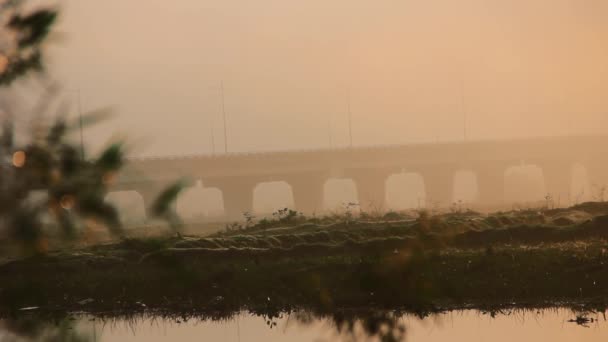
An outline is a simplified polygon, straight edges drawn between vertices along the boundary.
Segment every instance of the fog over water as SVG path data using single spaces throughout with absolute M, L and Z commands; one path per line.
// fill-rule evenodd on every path
M 211 153 L 211 130 L 213 126 L 217 151 L 223 151 L 223 132 L 219 86 L 224 82 L 230 151 L 255 151 L 330 147 L 348 145 L 347 98 L 351 101 L 354 145 L 395 144 L 463 139 L 465 115 L 468 140 L 593 133 L 604 133 L 608 118 L 608 45 L 608 3 L 601 0 L 480 1 L 419 0 L 401 1 L 291 1 L 265 0 L 252 2 L 219 0 L 139 1 L 109 0 L 63 0 L 59 30 L 65 34 L 51 48 L 51 73 L 69 89 L 80 89 L 84 110 L 115 104 L 117 118 L 86 133 L 86 143 L 98 147 L 119 130 L 137 143 L 136 155 Z

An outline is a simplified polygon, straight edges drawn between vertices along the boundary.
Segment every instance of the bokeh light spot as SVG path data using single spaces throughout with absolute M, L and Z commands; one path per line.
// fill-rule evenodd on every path
M 62 208 L 66 210 L 70 210 L 74 205 L 75 201 L 74 196 L 70 195 L 65 195 L 61 197 L 60 204 Z
M 23 151 L 17 151 L 13 154 L 12 161 L 13 165 L 16 167 L 20 168 L 24 166 L 26 161 L 26 153 Z
M 0 74 L 4 73 L 7 70 L 9 62 L 8 58 L 5 55 L 1 54 L 0 55 Z

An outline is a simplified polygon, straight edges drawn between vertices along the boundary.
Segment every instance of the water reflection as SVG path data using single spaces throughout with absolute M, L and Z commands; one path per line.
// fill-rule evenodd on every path
M 80 327 L 87 318 L 85 317 L 68 317 L 58 320 L 46 320 L 31 316 L 27 316 L 16 319 L 5 319 L 0 322 L 0 341 L 24 341 L 59 342 L 59 341 L 74 342 L 86 342 L 98 340 L 95 334 L 95 329 L 80 329 Z
M 77 315 L 60 319 L 40 319 L 30 315 L 16 319 L 3 319 L 0 324 L 0 341 L 46 341 L 50 342 L 59 341 L 194 341 L 368 341 L 465 341 L 469 342 L 480 341 L 605 341 L 608 336 L 604 313 L 579 314 L 567 309 L 551 309 L 547 310 L 511 310 L 495 314 L 484 313 L 473 310 L 448 312 L 421 317 L 410 314 L 400 314 L 393 312 L 343 312 L 326 315 L 319 315 L 300 311 L 271 318 L 248 313 L 239 314 L 229 319 L 207 318 L 163 318 L 156 316 L 139 315 L 121 319 L 93 317 L 89 315 Z

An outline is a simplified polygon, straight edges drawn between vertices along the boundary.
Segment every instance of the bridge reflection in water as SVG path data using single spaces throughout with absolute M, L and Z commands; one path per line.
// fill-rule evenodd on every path
M 205 188 L 214 188 L 220 191 L 226 216 L 230 218 L 240 218 L 243 212 L 252 212 L 254 191 L 258 184 L 270 182 L 286 182 L 291 189 L 294 209 L 307 214 L 323 211 L 324 185 L 330 178 L 349 179 L 355 183 L 358 204 L 366 211 L 386 208 L 386 181 L 392 175 L 405 172 L 418 174 L 423 181 L 425 192 L 424 198 L 427 205 L 447 207 L 453 203 L 454 175 L 459 171 L 466 170 L 474 174 L 478 195 L 475 204 L 488 207 L 509 205 L 505 200 L 505 171 L 510 167 L 524 164 L 535 165 L 542 171 L 546 192 L 554 198 L 571 198 L 572 168 L 575 164 L 582 165 L 586 170 L 589 181 L 594 184 L 608 184 L 608 136 L 575 136 L 571 137 L 551 137 L 514 140 L 461 142 L 321 150 L 231 154 L 131 159 L 112 187 L 112 191 L 137 191 L 145 203 L 149 203 L 163 187 L 179 177 L 188 177 L 192 180 L 202 182 Z

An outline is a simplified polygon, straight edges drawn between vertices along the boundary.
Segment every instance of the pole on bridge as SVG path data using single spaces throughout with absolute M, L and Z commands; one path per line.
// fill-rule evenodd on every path
M 332 149 L 333 149 L 333 142 L 332 131 L 331 116 L 330 116 L 327 121 L 328 136 L 329 148 Z
M 216 153 L 215 139 L 214 130 L 214 121 L 212 117 L 210 128 L 211 138 L 212 155 L 215 155 Z
M 350 93 L 350 88 L 347 93 L 347 109 L 348 115 L 349 135 L 350 145 L 351 149 L 353 147 L 352 128 L 352 114 L 351 110 Z
M 461 77 L 460 82 L 460 91 L 461 109 L 463 117 L 463 138 L 465 142 L 467 139 L 467 110 L 465 102 L 464 85 L 464 81 Z
M 224 138 L 224 151 L 227 155 L 228 151 L 228 143 L 227 130 L 226 117 L 225 104 L 224 87 L 223 82 L 222 80 L 220 85 L 221 97 L 221 101 L 223 118 Z

